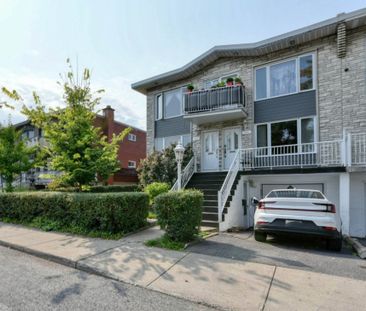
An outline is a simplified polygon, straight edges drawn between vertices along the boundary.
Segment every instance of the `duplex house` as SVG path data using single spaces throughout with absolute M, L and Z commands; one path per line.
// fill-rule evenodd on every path
M 110 177 L 108 181 L 109 184 L 121 184 L 138 183 L 136 168 L 141 159 L 145 158 L 146 154 L 146 131 L 140 129 L 118 121 L 114 118 L 114 109 L 109 105 L 102 110 L 102 114 L 97 114 L 94 123 L 95 126 L 101 128 L 103 133 L 108 139 L 112 138 L 113 134 L 117 135 L 125 129 L 129 127 L 132 129 L 128 136 L 120 143 L 120 147 L 118 153 L 118 158 L 120 165 L 120 170 Z M 41 188 L 51 181 L 46 175 L 51 175 L 58 174 L 58 172 L 51 171 L 46 167 L 33 169 L 29 172 L 22 174 L 20 182 L 23 185 L 28 185 L 32 182 L 37 187 Z M 22 131 L 24 139 L 25 137 L 29 145 L 40 144 L 45 144 L 45 142 L 42 130 L 37 128 L 28 120 L 17 124 L 14 126 Z
M 189 143 L 193 145 L 194 157 L 183 171 L 183 186 L 202 189 L 205 194 L 203 224 L 219 227 L 220 231 L 234 227 L 252 227 L 255 207 L 251 203 L 251 198 L 265 196 L 271 189 L 292 187 L 321 190 L 340 209 L 343 233 L 359 237 L 366 237 L 366 8 L 347 14 L 343 13 L 322 22 L 256 43 L 216 46 L 180 68 L 133 84 L 131 88 L 147 96 L 147 151 L 159 150 L 179 141 L 185 145 Z

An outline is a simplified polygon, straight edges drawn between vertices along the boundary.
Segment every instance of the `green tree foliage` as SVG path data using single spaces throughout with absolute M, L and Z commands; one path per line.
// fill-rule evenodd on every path
M 90 86 L 90 71 L 85 69 L 80 79 L 77 74 L 76 77 L 68 59 L 69 70 L 59 83 L 63 90 L 63 97 L 66 107 L 46 110 L 37 94 L 33 93 L 35 107 L 23 106 L 23 112 L 31 121 L 36 127 L 42 128 L 47 144 L 42 148 L 50 160 L 50 165 L 53 170 L 64 172 L 59 178 L 63 184 L 80 188 L 84 185 L 88 185 L 94 182 L 97 175 L 105 180 L 112 174 L 119 169 L 117 154 L 119 147 L 119 142 L 129 133 L 130 129 L 126 129 L 118 135 L 114 135 L 110 141 L 102 133 L 101 129 L 94 127 L 93 123 L 95 119 L 96 115 L 95 111 L 99 104 L 101 99 L 100 95 L 103 91 L 92 92 Z
M 30 159 L 35 156 L 36 149 L 27 146 L 25 141 L 22 138 L 21 131 L 16 130 L 14 126 L 10 125 L 9 126 L 0 128 L 0 174 L 3 181 L 5 181 L 5 189 L 8 193 L 14 190 L 13 185 L 12 185 L 14 181 L 20 173 L 28 171 L 35 163 Z
M 156 151 L 148 155 L 145 159 L 141 161 L 137 169 L 138 174 L 140 183 L 144 188 L 148 185 L 154 182 L 158 182 L 167 183 L 171 186 L 173 185 L 177 177 L 177 165 L 174 152 L 175 145 L 171 145 L 171 146 L 167 148 L 160 152 Z M 193 153 L 192 149 L 189 145 L 185 150 L 184 157 L 182 167 L 184 168 L 188 163 L 192 157 Z

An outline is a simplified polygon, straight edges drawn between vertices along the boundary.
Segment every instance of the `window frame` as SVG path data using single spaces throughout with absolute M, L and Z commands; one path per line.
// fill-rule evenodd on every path
M 132 133 L 129 133 L 128 135 L 128 139 L 129 141 L 136 142 L 137 140 L 137 135 Z M 135 137 L 132 139 L 130 138 Z
M 136 161 L 132 160 L 128 160 L 128 168 L 136 168 Z M 132 163 L 132 166 L 129 164 Z
M 301 123 L 303 119 L 313 119 L 314 129 L 314 141 L 315 147 L 313 153 L 317 152 L 318 133 L 317 122 L 317 117 L 313 115 L 311 116 L 307 116 L 303 117 L 293 118 L 283 120 L 279 120 L 268 122 L 264 122 L 255 124 L 254 133 L 254 144 L 256 149 L 261 148 L 268 148 L 269 152 L 265 155 L 256 155 L 259 157 L 272 156 L 272 147 L 277 147 L 272 145 L 271 124 L 275 123 L 279 123 L 291 121 L 297 121 L 297 144 L 293 144 L 300 146 L 302 145 L 302 136 Z M 262 147 L 258 147 L 257 136 L 257 127 L 261 125 L 267 125 L 267 146 Z M 298 148 L 302 151 L 297 150 L 299 151 L 295 154 L 307 154 L 310 152 L 303 152 L 302 149 L 304 148 Z M 311 144 L 310 142 L 305 144 Z
M 191 133 L 187 133 L 187 134 L 174 135 L 170 136 L 160 137 L 155 137 L 154 140 L 154 149 L 157 151 L 161 151 L 157 149 L 156 148 L 156 139 L 162 139 L 162 150 L 163 150 L 170 146 L 166 146 L 166 138 L 175 137 L 179 137 L 180 142 L 183 146 L 187 146 L 182 144 L 184 144 L 183 137 L 189 135 L 190 137 L 190 142 L 187 144 L 192 144 L 192 137 Z
M 184 90 L 183 90 L 185 86 L 180 86 L 182 87 L 178 87 L 167 90 L 163 92 L 163 99 L 162 97 L 163 103 L 163 119 L 166 120 L 179 117 L 183 115 L 184 107 L 183 109 L 184 103 Z M 179 114 L 172 116 L 166 117 L 165 114 L 166 109 L 165 108 L 165 101 L 166 93 L 168 93 L 176 90 L 180 90 L 182 98 L 181 99 L 180 111 Z
M 315 67 L 316 61 L 316 53 L 314 52 L 307 53 L 283 59 L 273 62 L 268 63 L 254 67 L 254 74 L 253 81 L 254 89 L 253 93 L 256 102 L 290 95 L 306 92 L 312 91 L 316 90 L 317 86 L 317 80 L 316 65 Z M 295 92 L 278 95 L 274 96 L 270 96 L 270 70 L 271 66 L 272 66 L 288 62 L 295 60 L 295 65 L 296 71 L 295 75 L 296 79 L 296 90 Z M 301 90 L 300 86 L 300 58 L 304 57 L 307 56 L 312 56 L 312 64 L 313 84 L 311 89 Z M 258 69 L 263 69 L 264 67 L 266 70 L 266 97 L 264 98 L 257 99 L 257 93 L 256 74 Z
M 154 112 L 155 120 L 162 120 L 164 116 L 164 111 L 163 113 L 164 107 L 164 99 L 163 92 L 157 94 L 155 94 L 154 101 L 154 108 L 155 106 Z M 161 109 L 159 109 L 159 104 L 158 99 L 159 95 L 161 98 Z

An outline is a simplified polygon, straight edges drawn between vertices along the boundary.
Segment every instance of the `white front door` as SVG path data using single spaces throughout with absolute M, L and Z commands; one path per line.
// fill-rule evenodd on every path
M 241 141 L 240 128 L 234 128 L 232 129 L 225 129 L 224 132 L 224 169 L 228 170 L 233 161 L 235 155 L 241 144 L 240 141 Z
M 217 131 L 213 131 L 211 132 L 204 132 L 203 135 L 203 150 L 202 169 L 206 171 L 207 170 L 218 170 L 219 168 L 219 135 Z

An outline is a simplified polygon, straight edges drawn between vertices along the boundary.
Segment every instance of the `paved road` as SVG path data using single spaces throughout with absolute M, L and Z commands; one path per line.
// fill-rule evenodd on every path
M 145 289 L 110 280 L 50 262 L 19 252 L 2 247 L 0 247 L 0 311 L 7 310 L 111 310 L 206 310 L 213 310 L 203 306 Z
M 366 280 L 366 261 L 359 258 L 353 251 L 349 245 L 345 244 L 344 245 L 341 253 L 326 250 L 324 241 L 295 238 L 268 238 L 266 243 L 255 242 L 252 232 L 245 232 L 243 233 L 224 233 L 188 248 L 190 252 L 245 261 L 267 264 L 281 267 L 285 267 L 299 269 L 362 280 Z

